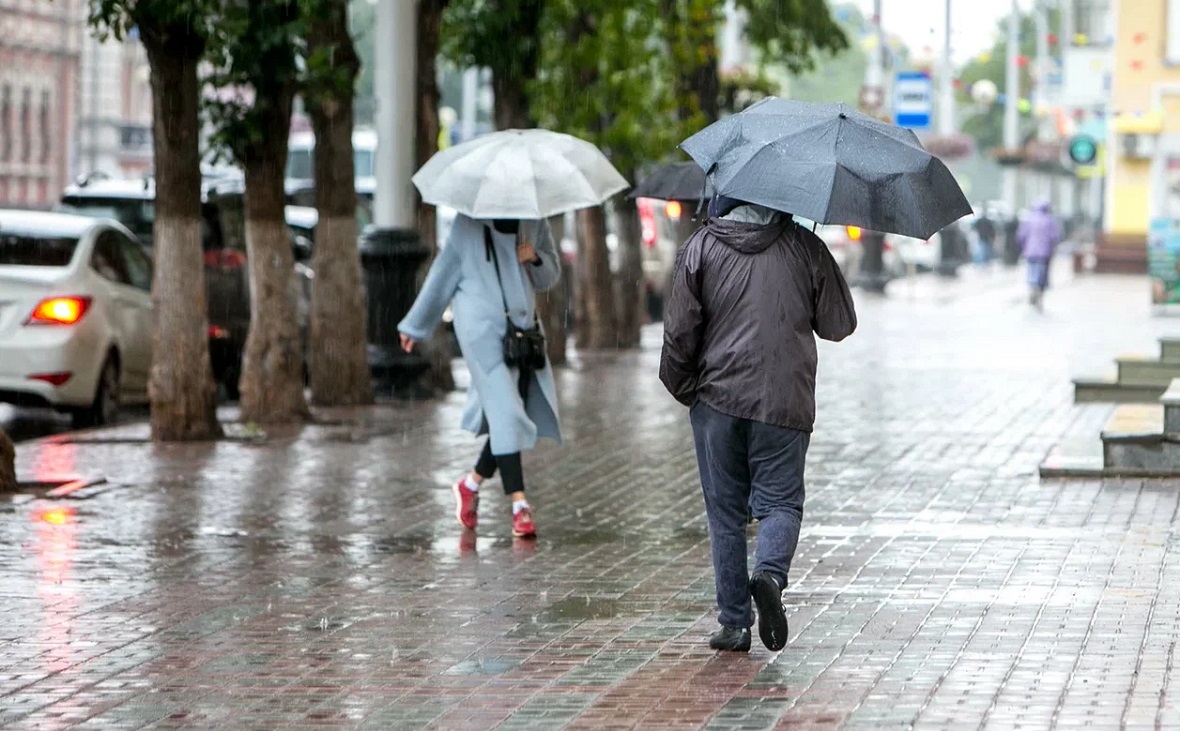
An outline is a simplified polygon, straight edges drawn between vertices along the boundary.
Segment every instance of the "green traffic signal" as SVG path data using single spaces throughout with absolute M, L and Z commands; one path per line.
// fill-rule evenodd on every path
M 1090 165 L 1094 163 L 1097 157 L 1097 142 L 1091 137 L 1082 135 L 1074 137 L 1070 142 L 1068 148 L 1069 156 L 1072 162 L 1078 165 Z

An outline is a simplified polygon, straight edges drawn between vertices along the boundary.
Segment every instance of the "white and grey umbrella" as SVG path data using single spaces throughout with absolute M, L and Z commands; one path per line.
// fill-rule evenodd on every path
M 596 146 L 573 136 L 544 130 L 507 130 L 489 134 L 437 153 L 412 178 L 426 203 L 451 207 L 473 218 L 492 219 L 538 219 L 597 205 L 630 186 Z

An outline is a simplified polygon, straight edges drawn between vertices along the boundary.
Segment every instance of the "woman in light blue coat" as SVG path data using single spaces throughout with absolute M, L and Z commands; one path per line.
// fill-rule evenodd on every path
M 452 304 L 455 332 L 470 371 L 471 385 L 461 427 L 489 438 L 473 470 L 453 485 L 457 519 L 467 529 L 475 529 L 478 519 L 478 493 L 481 484 L 499 471 L 505 492 L 513 501 L 513 532 L 517 537 L 535 538 L 536 526 L 526 498 L 520 452 L 533 448 L 540 437 L 561 441 L 556 394 L 551 365 L 529 372 L 506 366 L 502 343 L 507 330 L 505 304 L 514 325 L 527 330 L 536 323 L 535 292 L 548 290 L 557 284 L 561 272 L 558 252 L 546 221 L 479 220 L 457 215 L 446 243 L 433 264 L 416 302 L 399 326 L 403 348 L 408 351 L 435 331 L 448 304 Z

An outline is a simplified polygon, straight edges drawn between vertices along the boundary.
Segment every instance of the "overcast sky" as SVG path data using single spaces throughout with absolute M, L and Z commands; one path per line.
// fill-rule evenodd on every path
M 882 20 L 886 31 L 901 38 L 917 57 L 940 53 L 944 39 L 945 10 L 946 0 L 882 0 Z M 957 64 L 962 64 L 980 52 L 991 47 L 994 41 L 997 24 L 1011 8 L 1011 0 L 950 0 L 952 16 L 952 54 Z M 873 0 L 853 0 L 867 16 L 872 14 Z M 1019 0 L 1020 6 L 1025 10 L 1031 5 L 1030 0 Z

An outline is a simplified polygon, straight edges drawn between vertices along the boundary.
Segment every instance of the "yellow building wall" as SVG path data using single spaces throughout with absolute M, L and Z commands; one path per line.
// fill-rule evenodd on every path
M 1180 83 L 1180 68 L 1166 65 L 1164 59 L 1166 24 L 1166 0 L 1116 0 L 1116 26 L 1110 109 L 1114 122 L 1107 150 L 1109 197 L 1105 225 L 1110 234 L 1145 237 L 1149 222 L 1151 201 L 1151 161 L 1124 158 L 1116 130 L 1122 124 L 1133 124 L 1137 115 L 1159 119 L 1159 109 L 1153 109 L 1153 91 L 1159 83 Z M 1167 113 L 1163 115 L 1161 133 L 1180 133 L 1180 108 L 1175 97 L 1166 97 L 1164 101 Z

